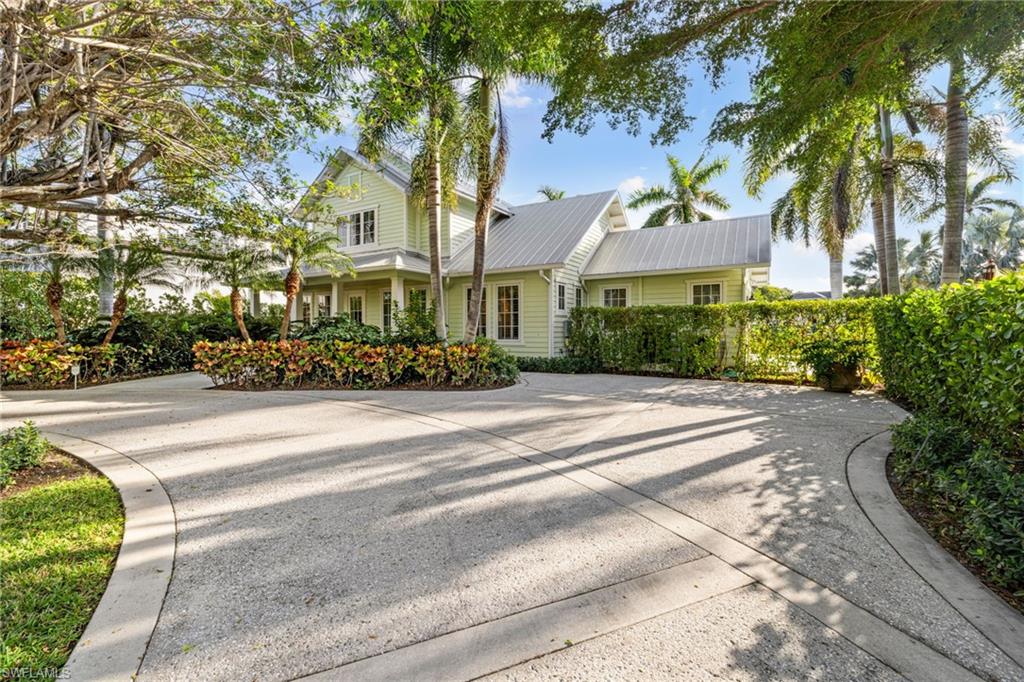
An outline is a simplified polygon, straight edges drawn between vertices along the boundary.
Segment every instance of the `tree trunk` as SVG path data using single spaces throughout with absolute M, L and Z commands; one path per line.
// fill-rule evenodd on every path
M 124 294 L 118 294 L 113 304 L 109 327 L 100 345 L 105 347 L 110 344 L 117 329 L 125 316 L 127 305 L 127 296 Z
M 62 284 L 59 280 L 51 278 L 46 288 L 46 297 L 51 316 L 54 323 L 57 342 L 62 345 L 66 343 L 66 331 L 61 308 L 64 289 Z
M 471 292 L 463 338 L 464 343 L 472 343 L 477 336 L 479 324 L 484 278 L 485 256 L 490 217 L 495 197 L 495 179 L 492 174 L 491 134 L 479 141 L 477 152 L 477 174 L 476 211 L 474 225 L 474 260 Z M 479 106 L 483 116 L 489 115 L 491 107 L 490 96 L 491 92 L 489 84 L 485 82 L 480 89 L 480 99 Z
M 232 288 L 230 294 L 230 298 L 232 313 L 242 337 L 247 342 L 252 342 L 244 322 L 244 302 L 240 291 L 236 288 Z
M 97 255 L 99 263 L 98 292 L 98 318 L 100 322 L 108 322 L 112 319 L 114 300 L 114 233 L 109 227 L 109 217 L 104 215 L 97 215 L 97 236 L 100 246 Z M 102 208 L 108 202 L 105 195 L 100 198 L 98 205 Z
M 429 146 L 427 159 L 428 169 L 426 204 L 427 208 L 430 267 L 430 279 L 435 315 L 435 334 L 439 340 L 445 341 L 447 337 L 441 262 L 441 181 L 439 133 L 435 130 L 428 141 Z M 438 127 L 437 121 L 431 121 L 431 127 Z M 436 113 L 432 112 L 432 118 L 436 118 Z
M 899 275 L 899 262 L 898 245 L 896 237 L 895 176 L 895 170 L 893 166 L 893 157 L 894 151 L 890 119 L 888 110 L 881 108 L 879 113 L 882 133 L 882 162 L 881 166 L 882 182 L 883 215 L 887 289 L 887 293 L 897 295 L 901 293 Z
M 946 108 L 945 175 L 945 218 L 943 226 L 943 249 L 940 285 L 959 281 L 961 276 L 962 243 L 966 198 L 969 124 L 963 100 L 963 59 L 960 54 L 950 61 L 950 69 Z
M 872 218 L 879 287 L 881 295 L 888 295 L 887 266 L 885 239 L 884 211 L 883 202 L 880 193 L 873 191 L 871 201 Z
M 836 300 L 843 298 L 843 260 L 842 256 L 837 258 L 830 255 L 829 260 L 830 287 L 831 299 Z
M 286 301 L 284 307 L 283 317 L 279 331 L 279 340 L 286 340 L 288 336 L 291 319 L 292 309 L 299 291 L 300 283 L 301 279 L 298 270 L 290 270 L 285 278 L 285 291 Z

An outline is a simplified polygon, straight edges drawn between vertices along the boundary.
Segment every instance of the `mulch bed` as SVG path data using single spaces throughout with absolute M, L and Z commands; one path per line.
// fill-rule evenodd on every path
M 13 472 L 14 482 L 0 492 L 0 499 L 5 499 L 15 494 L 37 487 L 60 481 L 71 480 L 78 478 L 84 475 L 96 473 L 94 469 L 83 462 L 62 452 L 52 449 L 44 457 L 42 464 L 37 467 L 31 467 Z
M 902 484 L 895 478 L 890 460 L 886 465 L 886 471 L 890 486 L 899 501 L 910 514 L 929 534 L 937 542 L 985 585 L 1013 608 L 1024 614 L 1024 595 L 1016 595 L 1008 590 L 992 583 L 983 569 L 975 563 L 964 547 L 959 544 L 956 537 L 957 533 L 942 533 L 943 529 L 960 529 L 960 523 L 957 517 L 931 505 L 925 497 L 914 492 L 911 486 Z

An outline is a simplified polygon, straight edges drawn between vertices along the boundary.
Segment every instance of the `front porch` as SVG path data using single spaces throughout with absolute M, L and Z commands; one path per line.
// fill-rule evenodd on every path
M 334 276 L 328 275 L 308 276 L 303 284 L 292 312 L 292 320 L 313 323 L 318 317 L 331 316 L 347 313 L 353 320 L 385 330 L 390 329 L 392 322 L 392 311 L 406 307 L 407 303 L 427 299 L 429 287 L 429 277 L 424 274 L 405 271 L 394 270 L 381 272 L 360 273 L 355 277 L 350 275 Z

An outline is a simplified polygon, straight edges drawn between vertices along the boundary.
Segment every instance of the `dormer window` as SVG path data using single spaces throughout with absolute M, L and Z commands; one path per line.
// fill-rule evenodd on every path
M 344 247 L 352 247 L 376 244 L 376 222 L 375 209 L 351 213 L 342 217 L 338 223 L 338 237 Z

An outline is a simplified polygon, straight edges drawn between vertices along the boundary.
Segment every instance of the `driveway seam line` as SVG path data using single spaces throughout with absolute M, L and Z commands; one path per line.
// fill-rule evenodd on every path
M 124 510 L 124 529 L 119 550 L 102 596 L 61 672 L 66 679 L 133 679 L 141 668 L 160 617 L 173 575 L 177 548 L 177 518 L 172 499 L 155 473 L 129 455 L 94 440 L 56 431 L 44 431 L 43 436 L 56 442 L 58 448 L 94 467 L 115 485 Z M 126 620 L 125 600 L 131 603 L 130 613 L 136 618 L 140 611 L 148 611 L 138 623 Z M 83 443 L 101 451 L 91 454 L 83 451 Z M 159 491 L 156 498 L 146 493 L 147 488 L 152 492 Z M 143 477 L 133 480 L 132 469 Z M 111 455 L 117 457 L 114 462 L 103 461 Z M 131 629 L 126 638 L 124 629 Z
M 912 571 L 998 650 L 1020 666 L 1024 667 L 1024 645 L 1020 644 L 1024 631 L 1024 618 L 1005 603 L 924 530 L 902 505 L 890 487 L 885 466 L 892 449 L 890 432 L 886 430 L 870 437 L 851 450 L 845 462 L 845 475 L 857 505 L 876 531 Z M 951 590 L 961 590 L 967 595 L 958 599 L 949 594 Z M 1008 638 L 999 635 L 1006 630 L 1012 633 Z M 957 602 L 964 602 L 966 606 L 958 606 Z

